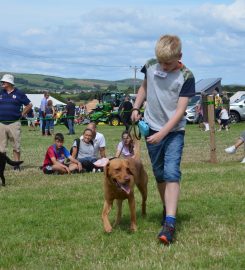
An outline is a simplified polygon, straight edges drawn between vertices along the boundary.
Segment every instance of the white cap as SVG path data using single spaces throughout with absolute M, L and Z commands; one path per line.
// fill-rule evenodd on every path
M 13 85 L 14 85 L 14 76 L 10 74 L 7 74 L 3 75 L 3 76 L 1 80 L 1 82 L 7 82 Z

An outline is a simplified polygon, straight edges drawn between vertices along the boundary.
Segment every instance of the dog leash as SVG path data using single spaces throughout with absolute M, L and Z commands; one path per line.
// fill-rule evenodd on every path
M 133 127 L 134 137 L 138 140 L 142 139 L 141 138 L 141 134 L 139 130 L 139 127 L 138 129 L 138 133 L 137 135 L 136 125 L 138 128 L 138 124 L 137 126 L 136 122 L 132 122 L 131 130 Z

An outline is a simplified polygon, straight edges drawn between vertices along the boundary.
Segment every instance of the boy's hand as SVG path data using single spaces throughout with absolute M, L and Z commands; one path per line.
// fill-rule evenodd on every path
M 80 162 L 78 164 L 78 169 L 80 173 L 82 169 L 82 166 Z
M 146 141 L 151 144 L 156 144 L 160 142 L 166 135 L 163 134 L 159 132 L 156 133 L 146 138 Z
M 131 114 L 131 118 L 132 122 L 138 122 L 140 120 L 141 116 L 140 111 L 137 109 L 133 109 Z
M 71 173 L 68 167 L 66 166 L 64 166 L 64 167 L 68 174 L 70 174 Z

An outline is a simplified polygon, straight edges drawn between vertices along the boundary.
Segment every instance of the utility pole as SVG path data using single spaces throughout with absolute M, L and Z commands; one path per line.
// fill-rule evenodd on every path
M 136 92 L 136 73 L 140 68 L 141 67 L 133 66 L 135 67 L 131 66 L 129 67 L 132 68 L 134 71 L 134 95 Z

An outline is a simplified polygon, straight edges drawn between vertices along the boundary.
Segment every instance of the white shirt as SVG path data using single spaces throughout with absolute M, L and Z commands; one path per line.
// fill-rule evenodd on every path
M 229 119 L 229 117 L 228 113 L 226 109 L 222 109 L 220 113 L 220 119 L 227 120 Z
M 47 104 L 47 100 L 44 96 L 41 101 L 41 103 L 40 108 L 42 112 L 46 112 L 45 111 Z

